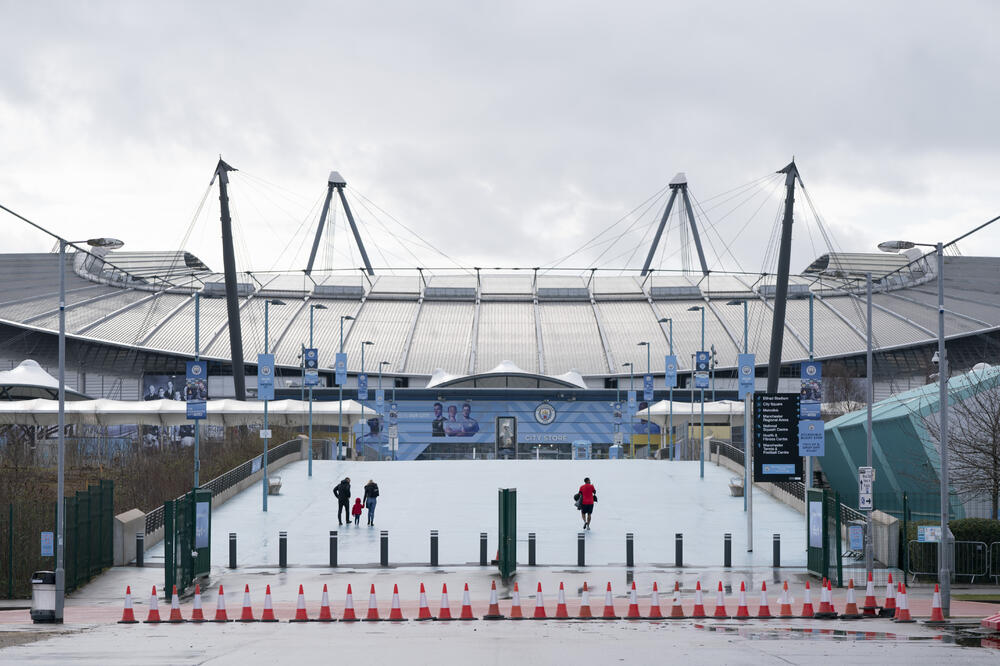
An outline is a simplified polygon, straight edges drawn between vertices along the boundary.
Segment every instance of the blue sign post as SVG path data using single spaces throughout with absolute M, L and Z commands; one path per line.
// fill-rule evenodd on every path
M 654 378 L 652 374 L 646 374 L 643 378 L 643 394 L 644 400 L 648 402 L 653 400 L 654 396 Z
M 378 414 L 382 415 L 384 411 L 384 389 L 375 389 L 375 409 Z
M 695 363 L 695 379 L 694 388 L 699 389 L 705 389 L 709 388 L 709 373 L 710 353 L 707 351 L 697 351 Z
M 347 373 L 347 353 L 337 353 L 335 356 L 335 380 L 338 386 L 342 386 L 346 383 Z
M 186 366 L 186 382 L 185 389 L 186 411 L 186 418 L 196 420 L 206 418 L 207 414 L 206 402 L 207 398 L 207 361 L 187 361 Z
M 677 384 L 677 372 L 678 368 L 676 355 L 665 355 L 665 386 L 668 388 L 675 388 Z
M 738 354 L 737 364 L 738 368 L 738 396 L 741 401 L 748 395 L 752 395 L 755 387 L 755 354 Z
M 53 532 L 47 531 L 41 532 L 40 553 L 41 557 L 50 557 L 54 556 L 54 543 Z
M 318 368 L 318 352 L 317 348 L 306 348 L 304 351 L 304 386 L 317 386 L 319 383 Z
M 800 376 L 801 382 L 800 400 L 799 445 L 799 455 L 804 456 L 825 456 L 825 433 L 824 424 L 821 418 L 822 384 L 821 362 L 809 361 L 801 364 Z
M 637 412 L 637 395 L 636 391 L 628 391 L 627 397 L 628 399 L 628 405 L 629 413 L 633 415 Z
M 357 379 L 358 385 L 358 400 L 363 401 L 368 399 L 368 375 L 364 373 L 358 375 Z
M 274 399 L 274 354 L 258 354 L 258 399 L 268 401 Z

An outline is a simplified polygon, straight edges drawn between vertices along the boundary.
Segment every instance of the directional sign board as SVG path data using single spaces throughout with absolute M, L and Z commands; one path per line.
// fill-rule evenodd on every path
M 873 486 L 875 474 L 873 467 L 859 467 L 859 510 L 873 510 Z
M 306 348 L 304 351 L 304 386 L 317 386 L 319 383 L 318 368 L 318 352 L 317 348 Z
M 695 377 L 694 388 L 701 389 L 709 388 L 709 373 L 710 353 L 707 351 L 697 351 L 695 359 Z
M 803 476 L 802 459 L 798 452 L 799 394 L 773 393 L 756 392 L 754 396 L 753 431 L 754 452 L 753 457 L 753 482 L 801 481 Z

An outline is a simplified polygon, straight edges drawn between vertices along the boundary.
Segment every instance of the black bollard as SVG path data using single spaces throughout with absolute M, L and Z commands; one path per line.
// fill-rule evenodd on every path
M 338 531 L 329 531 L 329 565 L 332 569 L 338 567 Z
M 728 568 L 732 568 L 732 534 L 727 532 L 724 536 L 724 567 Z
M 229 533 L 229 568 L 233 569 L 237 568 L 237 533 Z
M 431 530 L 430 535 L 430 566 L 434 567 L 438 567 L 438 553 L 439 535 L 438 530 Z
M 528 566 L 536 566 L 536 536 L 534 532 L 529 532 L 528 537 Z
M 773 534 L 773 567 L 777 568 L 781 566 L 780 561 L 781 560 L 780 555 L 781 545 L 780 538 L 781 540 L 780 534 Z
M 287 532 L 283 531 L 279 531 L 279 568 L 287 568 Z
M 585 566 L 585 532 L 578 532 L 578 539 L 577 543 L 578 547 L 577 560 L 577 566 L 581 567 Z
M 683 533 L 675 533 L 675 567 L 683 567 Z
M 480 532 L 480 566 L 487 566 L 488 562 L 488 546 L 487 544 L 488 534 L 484 532 Z
M 634 533 L 626 533 L 626 567 L 634 567 Z
M 389 565 L 389 542 L 388 531 L 384 530 L 380 532 L 381 549 L 381 566 L 386 567 Z
M 144 532 L 136 532 L 135 536 L 136 540 L 135 545 L 136 549 L 135 562 L 135 566 L 140 568 L 144 567 Z

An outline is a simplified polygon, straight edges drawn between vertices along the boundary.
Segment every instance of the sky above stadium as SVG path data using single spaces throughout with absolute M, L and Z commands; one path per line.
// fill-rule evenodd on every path
M 562 267 L 640 267 L 674 173 L 686 171 L 712 268 L 755 272 L 773 266 L 772 234 L 782 197 L 778 178 L 768 176 L 795 157 L 813 203 L 839 250 L 868 252 L 882 239 L 948 240 L 1000 213 L 1000 138 L 995 118 L 1000 102 L 1000 46 L 994 38 L 1000 7 L 990 2 L 799 3 L 795 2 L 594 2 L 158 3 L 26 3 L 2 0 L 5 35 L 0 46 L 0 203 L 71 239 L 117 236 L 132 250 L 190 250 L 221 271 L 217 192 L 204 199 L 219 154 L 241 171 L 232 177 L 240 267 L 258 270 L 304 268 L 329 170 L 343 173 L 375 265 L 551 266 L 610 226 L 603 240 L 564 260 Z M 795 232 L 795 272 L 827 249 L 809 208 L 802 205 Z M 358 262 L 338 211 L 316 266 L 343 268 Z M 48 251 L 53 242 L 5 214 L 6 251 Z M 682 268 L 684 236 L 672 225 L 654 267 Z M 1000 227 L 962 245 L 964 254 L 993 254 Z

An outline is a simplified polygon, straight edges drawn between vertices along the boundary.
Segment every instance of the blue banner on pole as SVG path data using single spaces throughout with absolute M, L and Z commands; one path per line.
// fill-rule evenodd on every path
M 621 425 L 622 421 L 622 410 L 623 406 L 621 402 L 616 402 L 612 404 L 613 410 L 613 424 L 617 426 Z
M 318 365 L 318 352 L 317 348 L 304 348 L 304 386 L 316 386 L 319 384 Z
M 347 353 L 337 353 L 335 356 L 335 380 L 338 386 L 342 386 L 346 383 L 347 373 Z
M 187 361 L 186 366 L 185 398 L 186 402 L 186 418 L 195 420 L 207 418 L 206 402 L 208 393 L 207 388 L 208 384 L 207 361 Z
M 825 456 L 825 433 L 823 420 L 800 420 L 798 425 L 799 445 L 799 456 Z
M 644 400 L 648 401 L 652 401 L 654 396 L 654 378 L 652 374 L 645 374 L 643 380 L 644 381 L 643 392 Z
M 378 414 L 383 414 L 384 406 L 384 393 L 383 389 L 375 389 L 375 409 Z
M 695 378 L 694 387 L 698 389 L 704 389 L 709 388 L 709 374 L 710 352 L 706 351 L 697 351 L 695 362 Z
M 822 396 L 822 375 L 820 362 L 810 361 L 801 364 L 800 375 L 801 381 L 800 404 L 800 419 L 820 419 Z
M 398 421 L 398 404 L 394 402 L 390 404 L 389 409 L 389 425 L 397 425 Z
M 258 400 L 274 400 L 274 354 L 258 354 Z
M 675 388 L 677 384 L 677 374 L 678 368 L 676 355 L 665 355 L 665 384 L 666 388 Z
M 363 401 L 368 399 L 368 378 L 367 374 L 363 373 L 359 374 L 357 379 L 358 385 L 358 399 Z
M 634 390 L 628 392 L 627 396 L 629 413 L 633 415 L 637 412 L 637 394 Z
M 755 354 L 738 354 L 737 367 L 738 365 L 738 396 L 741 401 L 746 397 L 744 396 L 753 394 L 755 386 Z
M 53 532 L 49 531 L 41 531 L 40 555 L 43 557 L 50 557 L 54 556 L 54 543 Z

